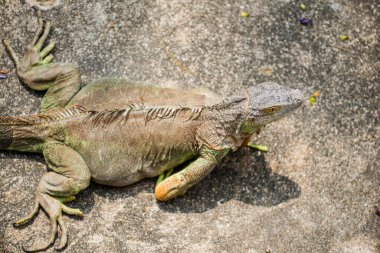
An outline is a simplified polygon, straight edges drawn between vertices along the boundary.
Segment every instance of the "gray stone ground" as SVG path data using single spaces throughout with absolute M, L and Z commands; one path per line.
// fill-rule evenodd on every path
M 380 205 L 379 135 L 379 96 L 380 92 L 379 75 L 379 1 L 348 1 L 342 0 L 304 1 L 308 9 L 303 14 L 298 6 L 300 1 L 237 0 L 233 1 L 170 1 L 160 0 L 118 1 L 62 1 L 59 6 L 42 14 L 53 21 L 56 27 L 50 37 L 59 43 L 54 53 L 56 61 L 77 63 L 81 68 L 84 85 L 103 76 L 116 76 L 162 85 L 189 87 L 207 87 L 223 94 L 230 94 L 235 90 L 265 81 L 274 81 L 290 87 L 302 89 L 306 96 L 319 89 L 321 94 L 314 107 L 307 103 L 293 115 L 269 126 L 257 137 L 257 142 L 270 147 L 270 152 L 265 154 L 245 148 L 227 157 L 215 171 L 186 195 L 168 203 L 157 203 L 153 195 L 154 179 L 143 181 L 129 187 L 114 188 L 93 184 L 78 196 L 78 201 L 70 205 L 84 210 L 84 220 L 65 216 L 65 221 L 69 230 L 69 243 L 64 252 L 340 252 L 380 252 L 380 218 L 374 213 L 374 205 Z M 37 243 L 47 240 L 48 222 L 43 212 L 27 228 L 15 229 L 11 223 L 29 211 L 33 203 L 33 190 L 46 169 L 42 156 L 38 155 L 1 151 L 0 156 L 0 252 L 20 252 L 22 243 L 32 237 L 32 242 Z M 0 36 L 11 40 L 17 52 L 21 53 L 31 38 L 37 26 L 37 21 L 30 5 L 18 0 L 0 0 Z M 25 88 L 16 77 L 14 67 L 2 48 L 0 54 L 0 69 L 12 69 L 7 79 L 0 80 L 0 115 L 23 115 L 37 112 L 41 94 Z M 303 15 L 314 19 L 313 27 L 301 26 L 297 21 Z M 349 35 L 349 41 L 339 40 L 339 35 Z M 249 11 L 251 17 L 241 17 L 241 11 Z

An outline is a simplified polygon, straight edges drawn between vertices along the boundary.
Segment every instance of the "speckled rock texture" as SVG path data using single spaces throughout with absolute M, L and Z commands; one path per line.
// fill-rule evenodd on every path
M 299 9 L 299 1 L 275 0 L 198 1 L 134 0 L 123 1 L 61 0 L 54 8 L 42 12 L 43 16 L 53 22 L 54 29 L 49 38 L 58 42 L 54 54 L 56 62 L 72 62 L 80 67 L 84 85 L 104 76 L 124 77 L 157 85 L 183 87 L 204 87 L 225 95 L 248 86 L 267 81 L 273 81 L 289 87 L 301 89 L 307 97 L 315 91 L 321 91 L 313 107 L 308 102 L 293 115 L 266 127 L 255 142 L 268 146 L 271 152 L 265 153 L 245 148 L 230 155 L 204 180 L 182 197 L 167 203 L 158 203 L 154 198 L 154 179 L 144 180 L 129 187 L 115 188 L 92 184 L 70 206 L 80 208 L 86 214 L 83 220 L 67 216 L 63 217 L 69 230 L 69 243 L 64 252 L 306 252 L 380 252 L 380 218 L 375 214 L 374 206 L 380 205 L 379 120 L 380 83 L 379 4 L 377 0 L 361 1 L 357 0 L 305 1 L 306 11 Z M 0 151 L 0 252 L 21 252 L 22 243 L 32 244 L 46 241 L 48 234 L 48 220 L 42 211 L 30 225 L 20 229 L 13 228 L 12 222 L 31 211 L 33 203 L 33 192 L 40 178 L 48 170 L 41 155 Z M 11 40 L 17 53 L 21 54 L 31 39 L 37 26 L 35 13 L 28 3 L 17 0 L 0 0 L 0 37 Z M 25 115 L 37 112 L 42 95 L 24 87 L 18 79 L 10 59 L 2 48 L 0 52 L 0 69 L 11 70 L 6 79 L 0 80 L 0 115 Z M 314 19 L 312 27 L 298 24 L 301 17 Z M 339 40 L 339 35 L 349 35 L 349 40 Z M 249 12 L 249 17 L 243 17 L 240 12 Z M 46 252 L 55 252 L 52 247 Z

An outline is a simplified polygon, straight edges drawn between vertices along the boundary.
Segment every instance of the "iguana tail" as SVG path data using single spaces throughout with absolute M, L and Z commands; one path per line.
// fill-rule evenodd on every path
M 41 148 L 46 138 L 46 135 L 51 134 L 51 124 L 60 120 L 86 112 L 85 109 L 81 107 L 73 107 L 69 109 L 62 109 L 50 111 L 48 113 L 25 116 L 0 116 L 0 150 L 13 150 L 31 152 L 41 152 Z
M 0 150 L 8 150 L 31 151 L 37 151 L 32 148 L 38 141 L 38 131 L 34 124 L 39 122 L 37 114 L 34 116 L 23 116 L 19 117 L 7 116 L 0 116 Z
M 2 150 L 9 149 L 7 148 L 11 145 L 13 137 L 13 132 L 12 127 L 10 123 L 11 122 L 13 117 L 4 117 L 0 116 L 0 150 Z

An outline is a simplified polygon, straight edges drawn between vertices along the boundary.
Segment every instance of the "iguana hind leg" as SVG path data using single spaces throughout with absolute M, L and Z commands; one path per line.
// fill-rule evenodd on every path
M 67 242 L 67 231 L 62 218 L 62 212 L 73 215 L 83 216 L 82 212 L 78 209 L 70 208 L 62 203 L 73 199 L 73 196 L 88 186 L 90 181 L 90 172 L 84 160 L 77 152 L 63 144 L 57 143 L 50 143 L 45 145 L 43 154 L 48 165 L 53 171 L 45 174 L 41 179 L 36 191 L 36 203 L 31 213 L 25 217 L 18 220 L 15 224 L 17 225 L 25 223 L 37 214 L 39 207 L 45 210 L 50 220 L 50 233 L 49 240 L 43 245 L 28 247 L 23 247 L 25 251 L 39 251 L 47 248 L 54 243 L 57 232 L 58 226 L 60 227 L 62 234 L 60 243 L 57 249 L 63 249 Z
M 21 80 L 31 89 L 40 91 L 47 90 L 46 94 L 42 100 L 40 110 L 42 112 L 52 109 L 61 108 L 65 107 L 72 97 L 79 91 L 81 81 L 79 69 L 72 64 L 52 63 L 53 57 L 50 53 L 56 44 L 54 42 L 50 42 L 44 49 L 43 46 L 49 34 L 51 26 L 50 22 L 46 22 L 44 27 L 42 18 L 39 16 L 39 27 L 33 39 L 31 44 L 29 44 L 23 57 L 19 60 L 9 42 L 4 40 L 4 45 L 15 64 L 17 69 L 17 73 Z

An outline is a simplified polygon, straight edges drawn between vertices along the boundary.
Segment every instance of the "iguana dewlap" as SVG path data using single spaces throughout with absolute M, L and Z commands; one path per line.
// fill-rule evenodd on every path
M 52 170 L 42 177 L 35 193 L 36 199 L 33 211 L 27 216 L 17 221 L 16 224 L 25 223 L 35 215 L 40 207 L 46 211 L 50 219 L 51 232 L 49 240 L 43 245 L 28 247 L 23 250 L 32 251 L 45 249 L 54 243 L 58 225 L 63 233 L 58 249 L 62 249 L 67 243 L 67 233 L 62 218 L 62 212 L 77 215 L 82 215 L 80 210 L 68 207 L 63 204 L 73 199 L 76 194 L 88 186 L 91 179 L 102 184 L 116 186 L 126 186 L 147 177 L 154 177 L 183 163 L 191 161 L 184 169 L 157 184 L 155 192 L 157 199 L 163 201 L 182 195 L 192 186 L 204 178 L 229 151 L 234 151 L 242 145 L 261 127 L 288 114 L 301 105 L 303 98 L 300 91 L 289 89 L 273 83 L 263 83 L 228 97 L 221 97 L 213 94 L 144 85 L 121 79 L 103 79 L 80 89 L 81 80 L 79 70 L 73 64 L 51 63 L 53 58 L 50 52 L 54 47 L 54 42 L 42 47 L 50 31 L 50 22 L 44 25 L 40 18 L 40 28 L 23 56 L 19 61 L 9 44 L 3 41 L 16 66 L 18 76 L 30 89 L 47 91 L 41 103 L 40 114 L 22 117 L 0 116 L 0 149 L 43 153 L 48 167 Z

